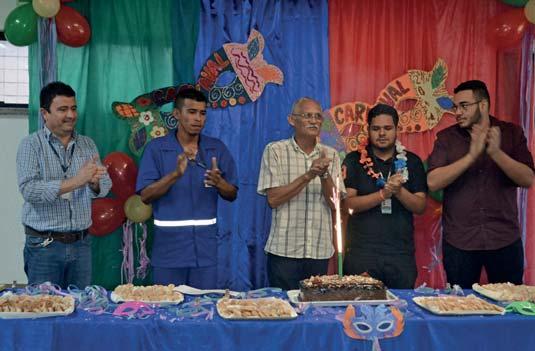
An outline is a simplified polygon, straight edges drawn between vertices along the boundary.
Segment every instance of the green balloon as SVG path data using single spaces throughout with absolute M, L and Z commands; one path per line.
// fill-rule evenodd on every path
M 37 40 L 37 23 L 38 17 L 33 9 L 32 4 L 25 4 L 14 9 L 8 16 L 5 21 L 4 32 L 6 39 L 12 44 L 16 46 L 25 46 L 31 44 Z
M 141 197 L 138 195 L 131 195 L 125 203 L 124 208 L 125 213 L 127 218 L 133 222 L 140 223 L 144 222 L 150 218 L 152 214 L 152 205 L 147 205 L 141 201 Z
M 526 5 L 529 0 L 502 0 L 502 2 L 511 6 L 518 7 L 523 7 Z

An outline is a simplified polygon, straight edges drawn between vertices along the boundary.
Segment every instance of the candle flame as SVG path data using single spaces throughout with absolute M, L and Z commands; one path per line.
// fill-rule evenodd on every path
M 337 174 L 335 185 L 333 189 L 333 193 L 332 200 L 334 204 L 335 208 L 335 227 L 336 235 L 337 251 L 339 254 L 343 252 L 342 247 L 343 243 L 342 242 L 342 232 L 341 221 L 340 198 L 340 178 Z

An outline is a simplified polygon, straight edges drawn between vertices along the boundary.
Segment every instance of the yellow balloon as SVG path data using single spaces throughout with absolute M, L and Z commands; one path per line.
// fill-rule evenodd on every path
M 535 0 L 531 0 L 525 5 L 524 10 L 524 12 L 526 17 L 528 21 L 535 24 Z
M 144 222 L 150 218 L 152 214 L 152 205 L 147 205 L 141 201 L 141 197 L 138 195 L 131 195 L 127 200 L 124 205 L 124 210 L 127 218 L 133 222 L 139 223 Z
M 53 17 L 59 12 L 60 8 L 60 0 L 33 0 L 32 5 L 34 10 L 39 16 L 47 18 Z

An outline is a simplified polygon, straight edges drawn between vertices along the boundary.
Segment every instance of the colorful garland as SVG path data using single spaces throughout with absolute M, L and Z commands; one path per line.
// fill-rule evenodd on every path
M 365 138 L 364 141 L 359 144 L 357 150 L 360 154 L 360 158 L 359 162 L 364 168 L 367 172 L 368 175 L 375 179 L 376 184 L 379 188 L 383 188 L 385 186 L 386 182 L 381 173 L 375 172 L 373 168 L 374 163 L 368 154 L 367 148 L 367 141 Z M 407 181 L 409 177 L 407 166 L 407 157 L 405 148 L 398 139 L 395 144 L 396 148 L 396 159 L 394 162 L 394 169 L 396 174 L 401 173 L 403 178 L 403 184 Z

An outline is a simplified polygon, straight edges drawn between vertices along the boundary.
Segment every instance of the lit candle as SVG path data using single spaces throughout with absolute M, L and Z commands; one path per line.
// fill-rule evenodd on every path
M 334 203 L 335 207 L 335 223 L 336 239 L 338 255 L 338 273 L 339 277 L 343 277 L 343 257 L 342 252 L 343 254 L 342 231 L 341 221 L 340 198 L 340 178 L 338 174 L 336 178 L 336 183 L 333 190 L 333 197 L 332 199 Z

